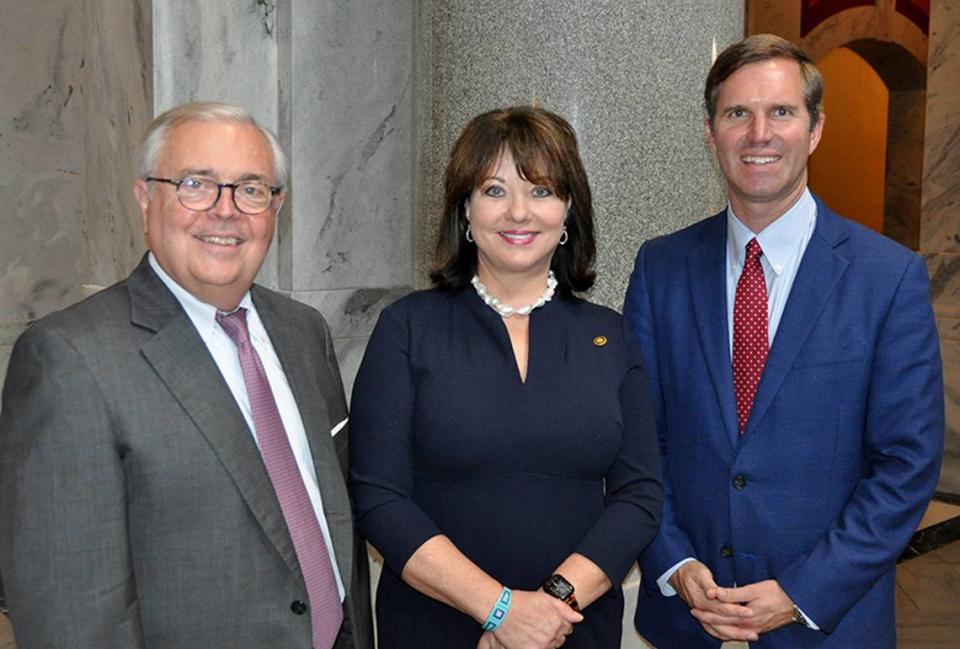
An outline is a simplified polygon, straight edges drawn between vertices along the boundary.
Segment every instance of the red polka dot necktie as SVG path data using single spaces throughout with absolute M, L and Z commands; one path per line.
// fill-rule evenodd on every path
M 767 289 L 760 259 L 763 252 L 756 238 L 752 238 L 746 246 L 746 257 L 742 273 L 737 283 L 734 306 L 733 371 L 739 430 L 742 435 L 746 425 L 768 354 L 769 345 Z
M 239 359 L 250 403 L 253 422 L 262 457 L 292 539 L 294 548 L 305 581 L 311 614 L 313 645 L 314 649 L 329 649 L 334 646 L 343 620 L 343 611 L 330 557 L 315 511 L 310 500 L 300 473 L 259 355 L 251 343 L 246 320 L 246 309 L 241 308 L 230 314 L 218 314 L 216 320 L 238 348 Z

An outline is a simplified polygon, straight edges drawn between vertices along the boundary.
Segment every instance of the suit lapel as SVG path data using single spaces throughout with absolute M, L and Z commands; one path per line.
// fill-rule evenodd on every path
M 745 439 L 759 425 L 812 330 L 819 316 L 850 263 L 835 249 L 847 239 L 847 225 L 817 198 L 817 222 L 800 264 L 768 357 L 744 434 Z
M 687 262 L 694 309 L 700 341 L 714 388 L 724 425 L 732 446 L 738 443 L 738 432 L 729 345 L 725 274 L 726 264 L 726 211 L 717 215 L 706 225 L 701 243 L 689 252 Z
M 131 296 L 132 322 L 156 333 L 141 349 L 143 355 L 210 445 L 251 511 L 291 571 L 299 575 L 300 569 L 284 518 L 259 452 L 244 418 L 202 339 L 177 301 L 144 261 L 127 281 Z
M 352 520 L 345 483 L 330 430 L 337 422 L 332 421 L 319 382 L 335 378 L 326 376 L 327 367 L 318 365 L 326 355 L 320 339 L 314 339 L 302 328 L 296 326 L 277 308 L 270 294 L 253 287 L 252 298 L 280 362 L 298 407 L 307 437 L 334 551 L 343 581 L 348 584 L 352 568 Z

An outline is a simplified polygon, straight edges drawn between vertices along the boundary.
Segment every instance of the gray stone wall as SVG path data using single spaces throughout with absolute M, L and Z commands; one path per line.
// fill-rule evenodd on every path
M 598 281 L 590 298 L 619 310 L 636 250 L 644 239 L 671 231 L 712 214 L 724 206 L 723 189 L 704 140 L 702 88 L 714 52 L 743 36 L 743 3 L 723 1 L 628 1 L 543 3 L 536 0 L 506 0 L 477 3 L 466 0 L 420 3 L 418 19 L 418 96 L 416 248 L 417 282 L 423 286 L 431 260 L 438 214 L 442 203 L 440 182 L 450 149 L 461 129 L 474 115 L 494 108 L 535 102 L 564 116 L 576 128 L 594 196 L 598 238 Z

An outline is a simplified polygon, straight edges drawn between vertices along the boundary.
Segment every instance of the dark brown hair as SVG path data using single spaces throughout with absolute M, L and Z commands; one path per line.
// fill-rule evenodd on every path
M 509 150 L 521 178 L 551 188 L 560 199 L 569 200 L 570 205 L 565 223 L 569 238 L 565 245 L 558 247 L 551 261 L 560 291 L 565 294 L 589 289 L 594 283 L 595 243 L 591 192 L 578 150 L 575 132 L 566 120 L 545 109 L 528 106 L 519 106 L 486 112 L 473 118 L 463 131 L 454 146 L 444 175 L 444 205 L 438 232 L 434 267 L 429 276 L 436 287 L 458 289 L 468 285 L 477 268 L 477 247 L 465 239 L 466 228 L 465 203 L 474 189 L 493 173 L 502 153 Z
M 799 65 L 804 84 L 804 102 L 810 118 L 810 131 L 815 128 L 822 112 L 823 84 L 822 75 L 808 56 L 802 49 L 787 40 L 773 34 L 758 34 L 743 39 L 726 48 L 715 61 L 707 77 L 704 94 L 705 106 L 711 130 L 713 130 L 716 114 L 718 97 L 721 85 L 738 70 L 746 65 L 773 59 L 783 59 L 795 61 Z

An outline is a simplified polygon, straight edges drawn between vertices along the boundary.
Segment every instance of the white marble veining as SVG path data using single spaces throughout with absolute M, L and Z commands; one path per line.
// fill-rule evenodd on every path
M 921 241 L 923 250 L 960 253 L 960 103 L 957 98 L 960 87 L 960 0 L 944 0 L 932 4 L 931 14 L 925 140 L 924 174 Z
M 154 87 L 153 116 L 188 101 L 219 101 L 241 106 L 263 125 L 276 133 L 279 129 L 279 103 L 281 80 L 278 75 L 280 33 L 286 28 L 277 2 L 269 0 L 239 3 L 201 3 L 182 0 L 152 2 L 152 82 Z M 257 279 L 259 283 L 272 288 L 282 287 L 278 275 L 278 253 L 275 241 Z M 290 219 L 289 208 L 285 208 L 279 220 Z
M 82 279 L 83 283 L 107 286 L 126 276 L 137 264 L 145 249 L 141 218 L 132 190 L 136 169 L 135 151 L 146 125 L 152 116 L 150 109 L 152 55 L 149 47 L 151 26 L 148 0 L 120 3 L 86 2 L 83 100 L 85 104 L 86 197 L 84 238 L 89 267 Z
M 391 288 L 337 289 L 295 292 L 289 293 L 291 297 L 316 308 L 325 316 L 334 338 L 347 337 L 370 336 L 382 309 L 410 292 L 410 287 Z
M 83 77 L 84 17 L 81 4 L 53 3 L 39 4 L 5 3 L 0 21 L 0 42 L 4 42 L 4 62 L 0 67 L 0 189 L 0 233 L 0 325 L 8 327 L 28 321 L 74 302 L 80 294 L 76 280 L 86 267 L 83 233 L 86 196 L 85 177 L 85 113 L 81 89 Z
M 83 283 L 111 284 L 129 271 L 144 248 L 139 232 L 139 219 L 131 193 L 131 149 L 146 119 L 145 100 L 150 89 L 143 83 L 143 17 L 139 10 L 142 0 L 108 8 L 99 3 L 62 0 L 37 4 L 5 3 L 0 24 L 0 39 L 4 44 L 4 60 L 0 67 L 0 199 L 6 207 L 0 215 L 0 372 L 3 377 L 11 345 L 28 322 L 81 299 Z
M 960 0 L 943 0 L 931 4 L 929 56 L 928 62 L 924 168 L 924 178 L 922 191 L 921 249 L 925 254 L 931 273 L 931 293 L 940 328 L 944 369 L 947 428 L 944 458 L 938 490 L 960 495 L 960 325 L 960 195 L 960 104 L 956 100 L 960 87 Z
M 414 2 L 405 0 L 387 3 L 293 2 L 291 35 L 293 46 L 290 94 L 294 198 L 291 231 L 291 278 L 293 291 L 339 288 L 406 287 L 412 283 L 412 54 Z

